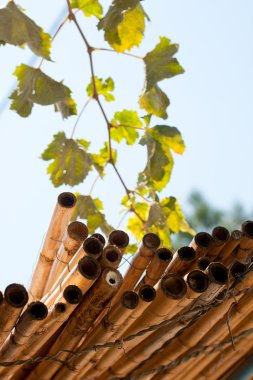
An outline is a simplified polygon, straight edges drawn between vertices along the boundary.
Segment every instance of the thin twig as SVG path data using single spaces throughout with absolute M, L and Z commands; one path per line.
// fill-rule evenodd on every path
M 80 112 L 74 125 L 70 139 L 71 137 L 72 139 L 75 132 L 77 125 L 79 122 L 83 113 L 88 105 L 92 98 L 90 97 L 85 103 Z
M 94 48 L 95 51 L 103 51 L 110 52 L 114 53 L 128 56 L 134 58 L 138 59 L 143 60 L 143 57 L 136 55 L 135 55 L 131 53 L 123 52 L 119 52 L 113 49 L 105 48 Z

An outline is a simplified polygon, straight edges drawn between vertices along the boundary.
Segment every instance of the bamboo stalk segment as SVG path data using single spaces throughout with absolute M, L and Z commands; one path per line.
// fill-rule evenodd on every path
M 108 238 L 108 242 L 110 245 L 114 245 L 118 248 L 120 249 L 122 255 L 125 251 L 125 250 L 129 243 L 129 237 L 127 233 L 121 230 L 115 230 L 110 233 Z
M 83 294 L 89 289 L 101 273 L 101 268 L 100 264 L 97 260 L 90 256 L 84 256 L 66 277 L 64 278 L 62 283 L 58 285 L 58 287 L 51 293 L 50 291 L 47 295 L 45 302 L 48 307 L 54 304 L 54 303 L 57 298 L 59 303 L 63 301 L 59 296 L 63 297 L 63 289 L 69 285 L 74 285 L 80 288 Z
M 197 262 L 197 266 L 200 270 L 205 271 L 209 265 L 211 261 L 205 257 L 201 257 L 203 258 L 199 258 Z
M 43 295 L 46 284 L 50 271 L 58 250 L 61 244 L 62 239 L 67 226 L 72 214 L 76 201 L 75 195 L 71 193 L 66 192 L 60 194 L 50 222 L 50 224 L 41 250 L 33 275 L 29 289 L 29 295 L 32 300 L 40 299 Z
M 234 253 L 236 259 L 243 262 L 248 262 L 251 260 L 253 248 L 253 221 L 247 221 L 242 224 L 241 228 L 242 230 L 243 236 L 238 247 L 237 248 Z
M 78 221 L 74 221 L 68 225 L 67 230 L 62 243 L 57 253 L 57 255 L 52 266 L 49 277 L 47 283 L 45 287 L 44 293 L 48 292 L 61 273 L 66 267 L 73 256 L 87 237 L 88 235 L 88 229 L 86 225 Z
M 206 255 L 206 257 L 212 261 L 214 261 L 225 245 L 228 242 L 230 235 L 229 231 L 224 227 L 220 226 L 218 226 L 214 228 L 212 232 L 213 241 L 213 245 L 208 251 Z
M 164 274 L 165 270 L 170 262 L 171 262 L 173 256 L 172 252 L 167 248 L 163 247 L 157 249 L 151 261 L 146 270 L 146 273 L 142 280 L 139 282 L 135 290 L 138 291 L 142 285 L 148 284 L 152 286 L 154 286 L 160 279 L 163 274 Z
M 24 307 L 28 301 L 28 294 L 24 286 L 19 284 L 11 284 L 6 287 L 4 294 L 4 300 L 1 296 L 0 313 L 0 347 L 4 341 L 7 337 L 15 325 Z
M 107 268 L 112 268 L 117 269 L 121 261 L 122 257 L 122 255 L 120 249 L 113 245 L 107 245 L 104 249 L 102 255 L 99 259 L 99 263 L 100 263 L 102 269 Z
M 214 244 L 213 239 L 211 235 L 205 232 L 198 232 L 194 237 L 189 246 L 193 248 L 195 251 L 196 255 L 196 259 L 197 259 L 206 255 L 207 252 L 213 245 Z
M 87 334 L 94 321 L 109 302 L 122 283 L 122 277 L 119 272 L 110 268 L 104 270 L 98 280 L 85 295 L 83 300 L 73 313 L 61 334 L 51 348 L 48 354 L 53 354 L 64 348 L 69 350 L 73 350 Z M 39 378 L 42 379 L 49 379 L 61 368 L 61 364 L 57 362 L 51 363 L 49 368 L 45 362 L 41 362 L 34 370 L 28 379 L 30 380 Z M 67 359 L 68 355 L 66 352 L 59 354 L 58 358 L 62 360 Z
M 234 259 L 234 257 L 232 254 L 232 253 L 238 245 L 239 245 L 243 235 L 241 231 L 239 230 L 235 230 L 233 231 L 232 231 L 230 236 L 229 239 L 220 252 L 216 259 L 218 261 L 222 261 L 225 265 L 229 265 Z
M 93 234 L 89 237 L 93 237 L 99 240 L 103 247 L 105 246 L 105 241 L 106 243 L 104 236 L 102 234 L 98 233 L 95 233 Z
M 189 268 L 191 268 L 193 264 L 196 260 L 196 253 L 193 247 L 184 246 L 186 247 L 182 247 L 179 249 L 177 251 L 173 256 L 173 258 L 167 268 L 166 273 L 176 273 L 181 275 L 185 275 L 189 270 Z
M 88 335 L 83 344 L 78 347 L 79 351 L 90 346 L 108 341 L 117 339 L 120 334 L 119 330 L 123 330 L 128 317 L 137 306 L 139 298 L 136 292 L 130 291 L 125 291 L 122 296 L 120 304 L 105 317 L 97 328 L 93 329 L 91 333 Z M 76 378 L 76 371 L 80 372 L 80 368 L 85 368 L 82 372 L 83 377 L 89 369 L 95 365 L 104 354 L 103 350 L 96 352 L 88 352 L 80 357 L 76 357 L 69 365 L 65 366 L 59 371 L 55 377 L 55 380 L 66 378 L 69 380 Z

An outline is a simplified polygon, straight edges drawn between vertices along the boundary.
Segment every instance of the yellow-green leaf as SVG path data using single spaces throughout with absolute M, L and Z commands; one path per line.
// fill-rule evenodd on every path
M 90 233 L 94 233 L 96 229 L 100 228 L 102 232 L 104 232 L 107 236 L 114 228 L 110 226 L 106 220 L 105 215 L 99 210 L 103 209 L 103 205 L 101 201 L 97 198 L 93 199 L 90 195 L 80 195 L 78 192 L 76 195 L 77 200 L 74 212 L 72 216 L 72 220 L 76 220 L 77 218 L 86 219 L 88 228 Z
M 105 144 L 103 148 L 101 149 L 100 150 L 98 154 L 92 154 L 93 162 L 93 164 L 95 168 L 98 172 L 101 178 L 102 177 L 105 175 L 105 167 L 108 162 L 110 157 L 109 154 L 109 146 L 108 142 L 105 142 Z M 112 150 L 112 158 L 115 163 L 116 163 L 117 159 L 117 151 L 113 149 Z
M 113 118 L 111 122 L 111 138 L 116 141 L 121 142 L 125 138 L 127 145 L 133 145 L 136 141 L 139 136 L 138 129 L 143 128 L 142 122 L 138 115 L 136 111 L 124 110 L 123 111 L 115 113 Z
M 165 125 L 158 125 L 148 130 L 149 134 L 156 140 L 160 142 L 164 148 L 166 147 L 173 150 L 176 153 L 180 154 L 184 153 L 185 149 L 185 145 L 181 134 L 177 128 L 176 127 L 172 127 Z
M 114 95 L 110 93 L 114 90 L 114 82 L 112 78 L 110 78 L 110 77 L 105 80 L 104 80 L 101 78 L 95 77 L 95 81 L 96 91 L 97 95 L 101 95 L 104 96 L 105 100 L 109 102 L 115 100 Z M 93 82 L 91 81 L 86 88 L 87 94 L 90 97 L 94 96 Z
M 29 116 L 32 110 L 34 103 L 42 105 L 55 105 L 55 109 L 61 112 L 63 117 L 67 117 L 70 115 L 76 114 L 76 106 L 74 101 L 71 97 L 71 90 L 60 82 L 56 81 L 42 72 L 41 70 L 22 64 L 16 68 L 14 74 L 18 79 L 18 88 L 11 94 L 10 99 L 13 99 L 10 108 L 16 111 L 20 116 L 25 117 Z
M 136 243 L 134 244 L 129 244 L 126 249 L 125 253 L 131 254 L 135 254 L 137 252 L 138 246 Z
M 42 159 L 46 161 L 52 161 L 49 165 L 47 171 L 54 186 L 57 187 L 64 184 L 72 186 L 79 184 L 83 181 L 91 169 L 93 161 L 91 156 L 84 147 L 83 140 L 79 141 L 80 140 L 67 139 L 64 132 L 60 132 L 54 136 L 54 139 L 42 154 Z M 88 146 L 87 142 L 86 146 Z
M 45 58 L 49 60 L 50 56 L 51 38 L 49 34 L 45 33 L 42 28 L 38 26 L 35 22 L 23 13 L 17 5 L 13 1 L 9 1 L 5 8 L 0 9 L 0 40 L 6 43 L 19 46 L 24 46 L 22 45 L 27 44 L 32 51 L 37 55 Z
M 72 0 L 71 2 L 71 6 L 72 8 L 76 8 L 82 11 L 86 17 L 94 16 L 98 18 L 100 20 L 103 14 L 103 9 L 101 5 L 98 0 Z
M 154 85 L 151 89 L 147 90 L 145 88 L 139 99 L 139 104 L 141 109 L 145 109 L 148 113 L 162 118 L 165 119 L 168 117 L 166 110 L 170 103 L 170 102 L 166 94 L 160 89 L 158 85 Z

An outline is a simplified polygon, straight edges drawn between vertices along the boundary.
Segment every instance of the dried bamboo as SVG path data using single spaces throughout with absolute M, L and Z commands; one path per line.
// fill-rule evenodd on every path
M 220 252 L 216 259 L 216 261 L 222 261 L 225 265 L 229 265 L 234 259 L 234 257 L 232 254 L 232 253 L 236 247 L 240 244 L 240 241 L 242 237 L 242 232 L 238 230 L 233 230 L 235 231 L 232 231 L 229 239 Z
M 112 306 L 116 304 L 119 300 L 124 291 L 129 290 L 133 290 L 142 274 L 145 269 L 150 262 L 156 250 L 160 244 L 160 240 L 157 235 L 152 233 L 147 233 L 149 234 L 145 234 L 142 240 L 142 244 L 137 252 L 134 256 L 132 261 L 124 277 L 122 285 L 120 289 L 115 296 L 112 301 Z
M 213 239 L 211 235 L 205 232 L 200 232 L 196 234 L 193 239 L 189 246 L 193 248 L 195 251 L 196 255 L 196 259 L 197 259 L 206 255 L 207 251 L 213 246 Z
M 48 310 L 46 306 L 40 301 L 30 303 L 27 308 L 21 316 L 16 325 L 13 331 L 5 341 L 1 348 L 0 353 L 0 360 L 5 361 L 5 360 L 12 361 L 19 359 L 19 357 L 22 351 L 22 347 L 26 344 L 32 334 L 36 331 L 38 327 L 40 322 L 46 318 L 48 314 Z M 11 369 L 4 367 L 0 367 L 0 376 L 2 379 L 4 374 L 9 372 Z
M 112 268 L 117 269 L 121 261 L 122 257 L 122 255 L 120 249 L 113 245 L 107 245 L 104 249 L 102 255 L 99 259 L 99 263 L 100 263 L 102 269 L 107 268 Z
M 0 347 L 13 328 L 21 313 L 23 308 L 28 301 L 28 294 L 26 290 L 23 285 L 17 284 L 11 284 L 5 288 L 4 297 L 0 305 Z
M 138 291 L 142 285 L 148 284 L 152 286 L 153 286 L 158 282 L 165 271 L 166 268 L 171 261 L 173 256 L 172 252 L 168 249 L 163 247 L 157 249 L 151 261 L 146 270 L 146 273 L 142 280 L 139 282 L 135 290 Z
M 238 247 L 237 248 L 234 252 L 234 254 L 235 258 L 239 261 L 246 262 L 246 263 L 250 261 L 252 256 L 253 246 L 253 221 L 247 221 L 242 224 L 241 228 L 242 230 L 243 236 Z
M 92 324 L 111 299 L 113 295 L 118 289 L 122 282 L 122 277 L 119 272 L 113 269 L 104 269 L 99 279 L 94 285 L 86 294 L 83 300 L 72 314 L 67 324 L 57 340 L 50 349 L 49 354 L 54 354 L 63 348 L 69 350 L 74 349 L 80 342 L 81 338 L 85 338 Z M 57 362 L 51 363 L 49 368 L 45 362 L 41 362 L 35 369 L 31 375 L 27 378 L 30 380 L 37 380 L 37 378 L 45 380 L 50 379 L 61 368 L 61 364 Z M 64 352 L 59 354 L 58 359 L 65 360 L 68 356 L 68 354 Z
M 75 285 L 80 288 L 83 294 L 88 291 L 88 290 L 99 276 L 101 273 L 101 268 L 100 264 L 97 260 L 90 256 L 84 256 L 72 270 L 59 286 L 51 293 L 51 292 L 48 293 L 45 302 L 48 307 L 54 304 L 56 298 L 60 302 L 64 301 L 60 297 L 63 293 L 63 289 L 69 285 Z
M 115 230 L 110 233 L 108 238 L 108 242 L 110 245 L 114 245 L 120 249 L 122 255 L 125 251 L 125 250 L 129 243 L 129 238 L 128 234 L 123 231 L 119 230 Z
M 44 293 L 47 293 L 51 288 L 54 283 L 58 278 L 61 273 L 66 267 L 73 256 L 87 237 L 88 235 L 88 229 L 86 225 L 77 221 L 73 221 L 75 222 L 70 223 L 68 227 L 62 243 L 58 251 L 50 272 L 50 274 L 45 287 Z
M 173 258 L 167 268 L 166 273 L 176 273 L 180 275 L 185 275 L 189 270 L 189 268 L 191 268 L 193 264 L 196 260 L 196 254 L 194 248 L 186 246 L 185 247 L 181 247 L 173 256 Z
M 43 295 L 47 280 L 54 260 L 56 256 L 58 250 L 61 244 L 61 241 L 70 219 L 76 202 L 76 197 L 71 193 L 66 192 L 59 194 L 57 204 L 54 210 L 47 233 L 35 268 L 29 289 L 29 295 L 32 300 L 40 299 Z
M 204 271 L 205 270 L 206 270 L 209 265 L 211 261 L 205 257 L 201 257 L 203 258 L 199 258 L 197 262 L 197 266 L 199 269 Z
M 226 243 L 228 242 L 230 235 L 229 231 L 224 227 L 218 226 L 214 228 L 212 232 L 213 241 L 213 245 L 208 251 L 206 255 L 206 257 L 212 261 L 214 261 L 223 248 Z
M 83 349 L 93 345 L 116 339 L 115 337 L 118 331 L 123 329 L 127 319 L 138 304 L 138 294 L 132 291 L 125 291 L 122 296 L 120 304 L 108 314 L 102 321 L 102 323 L 88 335 L 83 344 L 78 347 L 79 351 Z M 55 376 L 55 380 L 66 379 L 71 380 L 75 378 L 77 370 L 80 377 L 80 371 L 83 367 L 82 378 L 88 370 L 104 355 L 103 350 L 96 352 L 89 352 L 79 357 L 74 358 L 68 366 L 64 366 Z
M 104 236 L 99 233 L 95 233 L 93 234 L 89 237 L 93 237 L 99 240 L 103 247 L 105 246 L 105 241 L 106 243 Z
M 42 356 L 46 354 L 49 350 L 51 345 L 57 337 L 56 333 L 59 331 L 58 336 L 61 331 L 60 329 L 76 307 L 78 303 L 80 303 L 82 299 L 82 292 L 78 287 L 70 285 L 71 286 L 66 287 L 64 293 L 64 303 L 58 302 L 54 305 L 53 309 L 51 309 L 47 318 L 43 322 L 39 329 L 30 337 L 27 343 L 23 349 L 21 354 L 23 358 L 28 358 Z M 24 380 L 35 367 L 35 365 L 25 365 L 20 368 L 16 368 L 16 371 L 12 370 L 12 380 Z M 54 339 L 52 342 L 52 338 Z

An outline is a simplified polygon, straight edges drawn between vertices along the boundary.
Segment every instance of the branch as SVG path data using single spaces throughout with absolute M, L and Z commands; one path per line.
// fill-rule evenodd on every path
M 131 53 L 123 52 L 119 52 L 113 49 L 105 48 L 94 48 L 95 51 L 103 51 L 110 52 L 114 53 L 128 56 L 134 58 L 138 59 L 143 60 L 143 57 L 136 55 L 135 55 Z
M 73 128 L 72 133 L 70 137 L 71 138 L 73 138 L 73 136 L 75 132 L 77 125 L 80 120 L 83 113 L 88 105 L 92 98 L 90 97 L 85 103 L 78 116 Z

